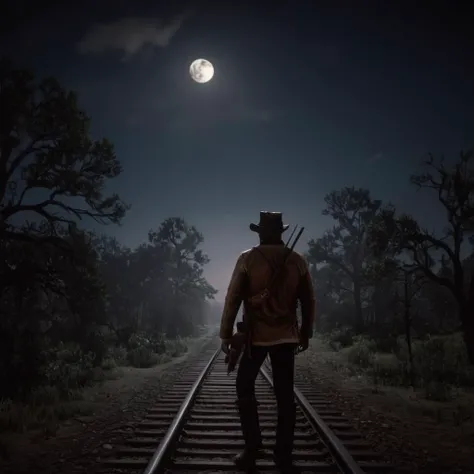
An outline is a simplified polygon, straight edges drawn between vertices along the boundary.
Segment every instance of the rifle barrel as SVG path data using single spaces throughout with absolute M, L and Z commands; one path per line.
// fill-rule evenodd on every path
M 291 250 L 293 250 L 295 246 L 302 234 L 304 230 L 304 227 L 302 227 L 295 238 L 291 247 Z
M 296 225 L 293 230 L 286 243 L 285 246 L 288 247 L 291 240 L 295 232 L 298 227 L 298 225 Z
M 271 290 L 284 266 L 288 257 L 291 253 L 302 234 L 304 230 L 304 227 L 302 227 L 295 238 L 291 247 L 290 246 L 290 251 L 285 257 L 283 261 L 274 274 L 267 288 L 269 290 Z

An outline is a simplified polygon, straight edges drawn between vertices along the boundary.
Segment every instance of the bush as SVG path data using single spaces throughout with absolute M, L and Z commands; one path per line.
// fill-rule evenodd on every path
M 76 415 L 87 415 L 91 413 L 91 407 L 81 405 L 71 400 L 71 402 L 51 404 L 52 399 L 46 399 L 44 404 L 40 404 L 40 398 L 36 398 L 32 403 L 26 404 L 13 402 L 9 399 L 0 400 L 0 431 L 13 431 L 22 432 L 33 429 L 41 429 L 44 435 L 55 435 L 59 422 L 70 418 Z
M 393 335 L 381 338 L 375 338 L 377 352 L 384 353 L 393 353 L 397 352 L 399 346 L 398 345 L 398 339 L 395 335 L 394 337 Z
M 373 340 L 368 338 L 364 336 L 359 335 L 354 337 L 352 346 L 347 347 L 342 351 L 346 356 L 348 360 L 351 364 L 357 365 L 363 368 L 366 368 L 370 366 L 376 350 L 376 344 Z
M 343 348 L 351 346 L 353 342 L 354 334 L 352 329 L 348 327 L 338 328 L 333 330 L 326 335 L 326 338 L 330 346 L 335 350 L 339 350 Z
M 122 366 L 127 364 L 127 352 L 126 348 L 122 347 L 111 347 L 109 350 L 108 355 L 108 359 L 112 359 L 118 366 Z
M 425 382 L 424 387 L 424 394 L 425 398 L 429 400 L 440 401 L 447 401 L 451 399 L 452 391 L 452 387 L 448 384 L 442 382 L 436 381 L 428 381 L 430 382 Z
M 184 339 L 178 337 L 175 339 L 166 341 L 166 353 L 170 354 L 172 358 L 173 357 L 178 357 L 188 351 L 188 348 L 186 343 Z
M 151 342 L 149 338 L 147 337 L 142 333 L 135 333 L 129 338 L 128 345 L 128 350 L 131 350 L 136 349 L 140 347 L 147 347 L 151 346 Z
M 410 368 L 408 348 L 405 337 L 401 336 L 390 341 L 384 339 L 381 343 L 366 336 L 359 335 L 352 338 L 352 344 L 341 349 L 341 354 L 345 356 L 351 367 L 358 367 L 371 374 L 375 384 L 382 383 L 390 385 L 409 385 L 413 383 L 419 388 L 423 389 L 425 398 L 433 400 L 442 401 L 450 399 L 453 386 L 474 387 L 474 368 L 469 363 L 466 349 L 462 334 L 456 333 L 446 336 L 433 336 L 422 340 L 418 339 L 412 342 L 413 367 Z M 328 335 L 329 340 L 336 344 L 347 343 L 349 331 L 338 329 Z M 379 346 L 388 347 L 394 347 L 393 351 L 381 351 Z
M 472 368 L 469 363 L 466 348 L 461 334 L 457 333 L 447 336 L 434 336 L 424 340 L 415 341 L 412 348 L 413 352 L 414 366 L 415 371 L 422 384 L 426 387 L 436 384 L 474 386 L 474 373 Z M 406 358 L 406 349 L 400 353 Z
M 159 359 L 158 354 L 154 353 L 149 347 L 141 346 L 135 348 L 128 351 L 127 356 L 128 361 L 133 367 L 142 368 L 148 368 L 153 366 L 157 364 Z
M 115 369 L 117 366 L 117 365 L 114 359 L 109 357 L 109 358 L 104 359 L 101 365 L 102 370 L 106 371 Z
M 34 406 L 49 405 L 53 405 L 59 403 L 62 394 L 60 392 L 57 387 L 49 386 L 40 386 L 33 390 L 30 395 L 29 399 L 29 403 Z
M 375 383 L 381 382 L 388 385 L 399 385 L 402 381 L 402 364 L 401 362 L 394 353 L 382 353 L 376 352 L 371 360 L 371 371 Z
M 103 371 L 95 365 L 96 359 L 95 354 L 90 352 L 84 353 L 78 346 L 70 345 L 66 346 L 61 344 L 56 351 L 50 351 L 45 358 L 49 361 L 43 369 L 43 385 L 54 387 L 59 391 L 61 398 L 67 398 L 71 390 L 78 390 L 104 379 Z
M 127 359 L 131 366 L 142 368 L 147 368 L 155 365 L 159 363 L 164 363 L 187 352 L 188 348 L 185 339 L 178 337 L 176 339 L 166 340 L 163 337 L 155 338 L 148 337 L 143 334 L 138 333 L 133 335 L 130 339 L 129 348 L 127 355 Z
M 155 353 L 160 354 L 164 354 L 166 351 L 166 343 L 164 337 L 160 336 L 158 339 L 154 339 L 152 342 L 152 347 Z
M 171 361 L 172 360 L 172 356 L 170 354 L 164 353 L 165 354 L 160 354 L 158 357 L 158 364 L 163 364 Z
M 428 399 L 440 401 L 450 400 L 453 386 L 474 386 L 474 368 L 470 366 L 464 342 L 461 334 L 453 334 L 448 336 L 436 336 L 421 340 L 416 340 L 412 342 L 413 365 L 413 382 L 424 391 L 424 396 Z M 401 385 L 409 385 L 412 381 L 410 370 L 408 347 L 405 338 L 400 336 L 397 341 L 398 349 L 396 353 L 384 354 L 376 353 L 372 361 L 372 372 L 376 381 L 380 379 L 385 383 Z

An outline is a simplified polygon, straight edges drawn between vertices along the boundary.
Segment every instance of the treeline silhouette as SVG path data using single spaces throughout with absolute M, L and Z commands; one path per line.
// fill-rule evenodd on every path
M 149 232 L 147 242 L 133 249 L 121 245 L 115 238 L 91 231 L 92 225 L 120 224 L 129 208 L 116 194 L 107 194 L 107 184 L 123 171 L 109 140 L 93 140 L 89 133 L 90 118 L 78 107 L 76 94 L 67 91 L 54 79 L 39 80 L 7 59 L 0 60 L 0 245 L 2 255 L 0 274 L 0 399 L 29 401 L 44 398 L 54 389 L 54 397 L 72 397 L 77 390 L 104 377 L 107 368 L 126 363 L 145 368 L 186 351 L 186 337 L 200 335 L 203 325 L 218 318 L 219 308 L 211 303 L 216 291 L 202 275 L 209 259 L 200 248 L 204 237 L 194 226 L 177 217 L 168 218 Z M 426 231 L 411 217 L 398 212 L 392 205 L 373 198 L 368 190 L 349 187 L 327 194 L 323 214 L 333 217 L 335 225 L 320 238 L 309 241 L 307 254 L 317 294 L 317 330 L 325 335 L 335 349 L 346 351 L 349 360 L 390 383 L 424 386 L 432 394 L 441 386 L 473 383 L 474 343 L 474 290 L 473 265 L 474 173 L 472 154 L 463 152 L 452 166 L 430 157 L 426 164 L 426 174 L 411 177 L 414 185 L 430 190 L 444 208 L 439 236 Z
M 310 240 L 307 254 L 316 288 L 320 332 L 325 334 L 333 349 L 344 351 L 350 364 L 365 369 L 373 376 L 376 383 L 411 386 L 424 389 L 427 397 L 444 400 L 449 396 L 453 385 L 474 386 L 474 240 L 471 233 L 474 228 L 474 177 L 473 154 L 461 152 L 458 160 L 448 165 L 444 159 L 435 160 L 432 155 L 424 162 L 426 173 L 410 177 L 412 183 L 431 192 L 444 209 L 440 214 L 438 234 L 422 228 L 412 216 L 397 211 L 394 206 L 373 198 L 368 190 L 349 187 L 329 193 L 325 198 L 325 207 L 322 213 L 333 218 L 334 226 L 318 239 Z
M 78 108 L 76 94 L 66 91 L 54 78 L 37 82 L 31 73 L 16 67 L 12 61 L 3 58 L 0 63 L 0 194 L 1 198 L 0 223 L 1 268 L 0 273 L 0 399 L 27 400 L 50 396 L 47 387 L 54 387 L 54 393 L 66 398 L 86 385 L 104 377 L 102 371 L 117 363 L 147 367 L 187 351 L 186 337 L 199 335 L 211 312 L 209 302 L 216 292 L 203 276 L 203 269 L 210 259 L 200 248 L 203 237 L 196 228 L 178 217 L 169 217 L 143 237 L 144 244 L 132 249 L 122 245 L 115 238 L 91 232 L 92 225 L 119 224 L 129 208 L 116 194 L 107 194 L 107 184 L 123 171 L 109 140 L 92 140 L 89 133 L 90 119 Z

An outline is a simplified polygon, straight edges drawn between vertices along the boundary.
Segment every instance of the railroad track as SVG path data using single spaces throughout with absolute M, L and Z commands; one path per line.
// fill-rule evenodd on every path
M 171 473 L 178 474 L 193 473 L 238 472 L 231 459 L 244 447 L 235 400 L 235 372 L 228 376 L 224 362 L 224 356 L 219 350 L 207 349 L 200 354 L 193 365 L 157 403 L 149 412 L 145 420 L 138 425 L 130 439 L 114 453 L 115 458 L 104 459 L 104 473 L 139 472 L 144 474 Z M 383 462 L 381 456 L 371 450 L 369 445 L 331 404 L 329 400 L 308 385 L 294 390 L 298 405 L 294 452 L 295 464 L 304 472 L 319 473 L 370 474 L 374 473 L 387 474 L 393 472 L 393 466 Z M 256 389 L 264 448 L 257 463 L 258 469 L 267 472 L 278 472 L 271 459 L 272 447 L 275 441 L 276 413 L 276 402 L 273 394 L 271 372 L 268 365 L 264 364 L 256 383 Z

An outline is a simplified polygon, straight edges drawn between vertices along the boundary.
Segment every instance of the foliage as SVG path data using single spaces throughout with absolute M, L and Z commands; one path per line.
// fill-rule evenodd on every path
M 1 204 L 0 215 L 5 237 L 17 240 L 62 243 L 57 237 L 58 229 L 65 224 L 75 227 L 78 219 L 89 218 L 101 223 L 120 222 L 127 208 L 116 194 L 105 196 L 104 189 L 107 181 L 119 175 L 122 170 L 111 143 L 105 139 L 95 141 L 89 136 L 90 120 L 84 112 L 78 108 L 76 95 L 63 89 L 55 79 L 49 78 L 37 83 L 30 72 L 16 68 L 11 61 L 3 58 L 0 62 L 0 106 L 2 113 L 0 124 L 0 198 Z M 25 224 L 19 227 L 13 223 L 27 213 L 36 217 L 45 225 Z
M 0 399 L 11 400 L 12 414 L 21 402 L 30 407 L 51 405 L 76 397 L 84 387 L 118 375 L 120 365 L 131 364 L 137 367 L 149 367 L 183 354 L 187 349 L 185 337 L 197 334 L 199 326 L 206 322 L 208 302 L 216 293 L 203 276 L 203 267 L 210 261 L 200 248 L 204 238 L 197 229 L 180 218 L 169 218 L 149 233 L 148 240 L 134 249 L 122 245 L 113 237 L 98 234 L 90 229 L 91 225 L 120 224 L 129 207 L 115 194 L 107 192 L 109 183 L 123 171 L 111 143 L 107 139 L 95 140 L 90 135 L 90 118 L 78 107 L 76 94 L 66 90 L 53 78 L 37 81 L 32 73 L 18 68 L 9 60 L 3 58 L 0 63 L 0 284 Z
M 328 283 L 336 293 L 349 293 L 354 301 L 354 325 L 359 332 L 363 326 L 362 301 L 362 291 L 367 282 L 367 265 L 370 261 L 367 243 L 367 235 L 370 224 L 377 214 L 382 201 L 372 199 L 368 190 L 345 187 L 340 191 L 333 191 L 325 197 L 326 208 L 322 211 L 322 215 L 329 215 L 336 221 L 336 225 L 319 239 L 310 241 L 308 254 L 309 262 L 317 264 L 324 262 L 329 266 L 329 273 L 331 277 Z
M 413 344 L 414 378 L 410 372 L 410 364 L 408 348 L 405 338 L 402 336 L 398 338 L 396 348 L 391 352 L 384 352 L 379 350 L 377 342 L 364 336 L 356 336 L 352 344 L 340 349 L 340 353 L 350 366 L 355 367 L 368 374 L 376 385 L 412 385 L 413 379 L 415 388 L 421 389 L 425 398 L 441 401 L 450 399 L 454 387 L 474 387 L 474 368 L 470 365 L 462 334 L 456 333 L 446 336 L 428 336 L 422 339 L 415 340 Z
M 334 329 L 327 334 L 328 341 L 333 349 L 338 350 L 346 347 L 351 346 L 354 340 L 354 332 L 352 328 L 348 327 L 338 328 Z
M 446 166 L 443 159 L 436 162 L 432 155 L 425 163 L 428 172 L 412 176 L 411 181 L 421 189 L 433 190 L 446 213 L 447 221 L 442 235 L 437 235 L 421 227 L 412 216 L 404 214 L 397 214 L 394 208 L 387 207 L 373 224 L 371 231 L 371 243 L 376 254 L 387 253 L 393 256 L 403 257 L 402 264 L 403 268 L 421 273 L 433 283 L 448 290 L 456 304 L 458 317 L 463 333 L 470 360 L 474 365 L 474 273 L 469 265 L 470 260 L 463 258 L 463 244 L 468 236 L 474 229 L 474 185 L 473 152 L 462 152 L 457 163 L 450 167 Z
M 347 347 L 343 350 L 349 362 L 353 364 L 356 364 L 366 369 L 372 363 L 373 355 L 375 351 L 376 347 L 376 342 L 363 336 L 356 336 L 353 341 L 352 345 Z
M 375 341 L 379 352 L 397 351 L 395 341 L 401 335 L 407 346 L 408 359 L 406 372 L 414 385 L 415 341 L 434 335 L 441 335 L 461 331 L 470 362 L 474 364 L 474 255 L 472 246 L 474 239 L 474 172 L 471 152 L 463 152 L 456 163 L 449 167 L 443 159 L 437 161 L 431 156 L 423 164 L 426 171 L 411 178 L 411 182 L 420 189 L 433 190 L 439 203 L 444 207 L 446 218 L 445 226 L 436 233 L 423 229 L 413 217 L 400 212 L 393 206 L 371 198 L 368 190 L 346 188 L 328 194 L 323 214 L 331 215 L 337 223 L 320 238 L 309 241 L 308 255 L 318 303 L 318 329 L 328 334 L 332 346 L 337 349 L 348 347 L 355 334 L 361 334 Z M 350 357 L 356 358 L 366 350 L 358 344 L 345 351 Z

